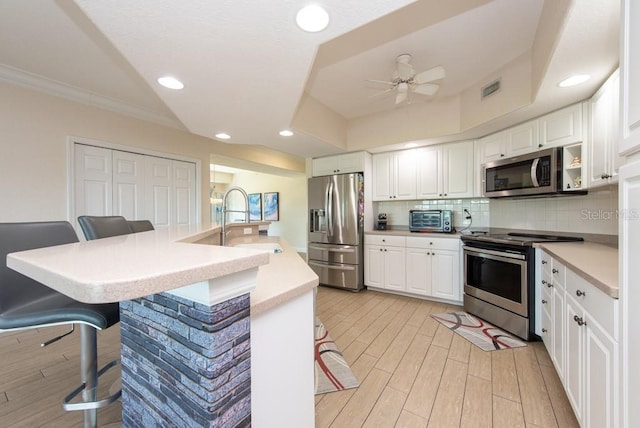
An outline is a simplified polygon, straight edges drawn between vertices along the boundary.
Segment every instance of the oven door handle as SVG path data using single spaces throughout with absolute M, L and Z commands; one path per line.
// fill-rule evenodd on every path
M 495 256 L 503 258 L 507 258 L 520 260 L 524 260 L 526 259 L 525 255 L 521 254 L 516 254 L 486 249 L 482 249 L 466 246 L 462 246 L 463 250 L 468 253 L 479 256 Z

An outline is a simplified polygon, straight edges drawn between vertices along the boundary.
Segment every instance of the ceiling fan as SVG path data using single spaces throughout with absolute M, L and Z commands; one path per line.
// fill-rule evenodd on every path
M 412 58 L 410 54 L 400 54 L 396 60 L 396 69 L 393 74 L 391 81 L 373 80 L 366 80 L 370 82 L 391 85 L 391 87 L 383 91 L 373 95 L 374 96 L 396 91 L 396 95 L 395 104 L 399 104 L 408 99 L 409 93 L 416 93 L 426 95 L 433 95 L 439 90 L 439 85 L 433 82 L 444 78 L 446 75 L 445 69 L 441 66 L 437 66 L 417 74 L 410 62 Z

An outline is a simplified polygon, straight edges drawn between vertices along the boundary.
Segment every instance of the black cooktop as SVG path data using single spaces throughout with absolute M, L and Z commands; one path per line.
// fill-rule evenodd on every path
M 556 235 L 537 234 L 513 232 L 512 233 L 500 234 L 495 234 L 481 235 L 477 234 L 471 235 L 464 235 L 460 238 L 465 242 L 485 242 L 499 244 L 504 244 L 522 246 L 530 246 L 534 243 L 541 242 L 577 242 L 585 240 L 580 237 L 575 237 Z

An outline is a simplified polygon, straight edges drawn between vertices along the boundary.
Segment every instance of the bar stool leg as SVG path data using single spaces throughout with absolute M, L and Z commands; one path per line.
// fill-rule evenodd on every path
M 83 402 L 95 402 L 97 399 L 97 380 L 98 376 L 97 363 L 97 334 L 96 329 L 91 326 L 84 324 L 80 324 L 81 355 L 81 381 L 85 384 L 85 388 L 82 393 Z M 84 428 L 93 428 L 97 427 L 97 408 L 84 410 Z

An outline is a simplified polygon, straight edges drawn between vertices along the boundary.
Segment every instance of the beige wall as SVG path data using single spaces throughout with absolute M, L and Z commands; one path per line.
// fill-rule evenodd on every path
M 294 177 L 283 177 L 274 175 L 251 172 L 241 172 L 234 174 L 232 185 L 241 187 L 248 193 L 279 192 L 279 221 L 270 223 L 268 235 L 284 237 L 298 252 L 306 252 L 307 239 L 306 228 L 307 196 L 307 179 L 304 174 Z
M 288 155 L 280 155 L 274 151 L 252 146 L 233 146 L 178 130 L 143 121 L 16 86 L 0 83 L 0 196 L 4 206 L 0 211 L 0 221 L 34 221 L 67 219 L 68 137 L 72 136 L 192 158 L 200 161 L 201 173 L 201 219 L 204 224 L 209 224 L 209 178 L 208 167 L 211 154 L 221 153 L 228 157 L 233 157 L 282 169 L 304 173 L 305 161 Z

